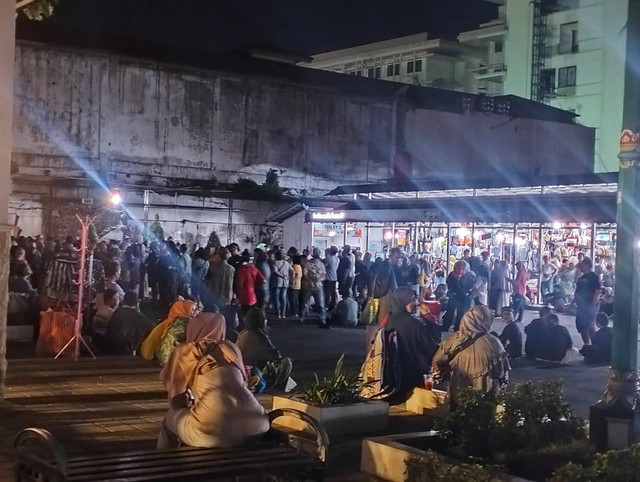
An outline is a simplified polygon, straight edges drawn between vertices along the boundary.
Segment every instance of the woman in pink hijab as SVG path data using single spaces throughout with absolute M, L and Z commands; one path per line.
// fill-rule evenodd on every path
M 170 408 L 166 415 L 158 440 L 158 449 L 169 448 L 176 445 L 179 440 L 189 446 L 210 448 L 239 446 L 260 438 L 270 428 L 266 412 L 247 388 L 242 355 L 234 344 L 225 339 L 226 327 L 224 317 L 216 313 L 200 313 L 188 323 L 186 342 L 176 347 L 159 377 L 168 390 Z

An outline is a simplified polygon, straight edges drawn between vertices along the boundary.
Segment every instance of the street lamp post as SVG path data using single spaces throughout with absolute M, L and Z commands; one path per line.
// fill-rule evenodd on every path
M 638 291 L 640 287 L 640 248 L 638 244 L 640 237 L 640 220 L 637 197 L 640 190 L 640 152 L 638 144 L 639 135 L 629 130 L 624 130 L 621 137 L 621 151 L 619 155 L 619 166 L 616 251 L 614 316 L 613 333 L 612 360 L 607 389 L 601 399 L 590 409 L 590 441 L 597 450 L 603 450 L 627 447 L 640 439 L 640 429 L 639 404 L 640 394 L 637 367 L 637 356 L 639 309 Z

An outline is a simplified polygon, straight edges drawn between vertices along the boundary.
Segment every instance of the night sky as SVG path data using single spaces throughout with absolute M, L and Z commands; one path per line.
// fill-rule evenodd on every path
M 476 0 L 215 0 L 60 0 L 53 17 L 41 22 L 28 21 L 22 14 L 18 18 L 18 38 L 53 41 L 81 46 L 90 36 L 94 47 L 97 43 L 107 48 L 112 41 L 172 46 L 214 52 L 228 52 L 248 45 L 267 44 L 302 53 L 311 54 L 427 31 L 432 33 L 431 38 L 443 37 L 454 38 L 461 31 L 470 29 L 497 16 L 497 5 Z

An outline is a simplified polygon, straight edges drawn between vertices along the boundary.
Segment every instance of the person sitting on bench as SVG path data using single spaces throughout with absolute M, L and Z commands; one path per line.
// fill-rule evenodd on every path
M 247 387 L 244 363 L 240 350 L 225 338 L 226 325 L 222 315 L 215 313 L 200 313 L 189 322 L 187 329 L 187 341 L 175 348 L 160 375 L 161 380 L 167 388 L 170 407 L 166 415 L 158 438 L 157 449 L 163 449 L 175 446 L 180 442 L 193 447 L 216 448 L 235 447 L 259 440 L 269 429 L 268 415 Z
M 612 345 L 612 330 L 609 326 L 609 318 L 605 313 L 601 312 L 596 316 L 595 322 L 599 329 L 592 337 L 592 345 L 585 345 L 580 351 L 587 363 L 610 363 L 611 359 Z

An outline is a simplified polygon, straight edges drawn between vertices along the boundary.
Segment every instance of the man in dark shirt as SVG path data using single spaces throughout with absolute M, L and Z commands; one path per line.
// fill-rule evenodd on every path
M 229 265 L 231 265 L 235 270 L 235 274 L 237 275 L 239 269 L 243 264 L 242 256 L 240 254 L 239 245 L 235 242 L 230 244 L 227 248 L 230 254 L 228 261 Z
M 459 327 L 461 319 L 464 314 L 472 305 L 471 293 L 474 286 L 476 277 L 474 273 L 468 269 L 469 265 L 466 261 L 462 260 L 455 263 L 453 271 L 448 275 L 446 283 L 448 291 L 447 292 L 449 298 L 447 306 L 447 310 L 443 316 L 443 323 L 442 330 L 447 332 L 455 318 L 455 330 Z
M 612 341 L 612 329 L 608 326 L 609 322 L 609 319 L 605 313 L 599 313 L 596 317 L 596 324 L 599 329 L 592 337 L 592 345 L 585 345 L 579 352 L 585 357 L 585 361 L 591 363 L 608 363 L 611 361 Z
M 582 338 L 585 345 L 591 344 L 591 336 L 594 331 L 593 323 L 599 310 L 599 300 L 601 288 L 600 282 L 597 275 L 592 270 L 592 262 L 590 258 L 584 257 L 579 265 L 579 270 L 584 274 L 576 281 L 576 289 L 574 298 L 577 306 L 576 315 L 576 327 Z
M 561 364 L 565 360 L 569 359 L 568 352 L 573 349 L 573 345 L 571 337 L 567 328 L 559 324 L 558 315 L 552 314 L 547 318 L 547 322 L 542 331 L 542 335 L 535 356 L 537 360 Z
M 525 353 L 528 358 L 535 358 L 542 335 L 543 330 L 548 318 L 552 313 L 551 307 L 545 306 L 539 310 L 539 318 L 535 319 L 528 325 L 524 329 L 526 336 L 525 349 Z
M 522 353 L 522 334 L 518 325 L 514 318 L 514 310 L 508 307 L 503 307 L 501 312 L 502 320 L 507 324 L 499 338 L 508 354 L 510 359 L 516 359 L 521 357 Z

